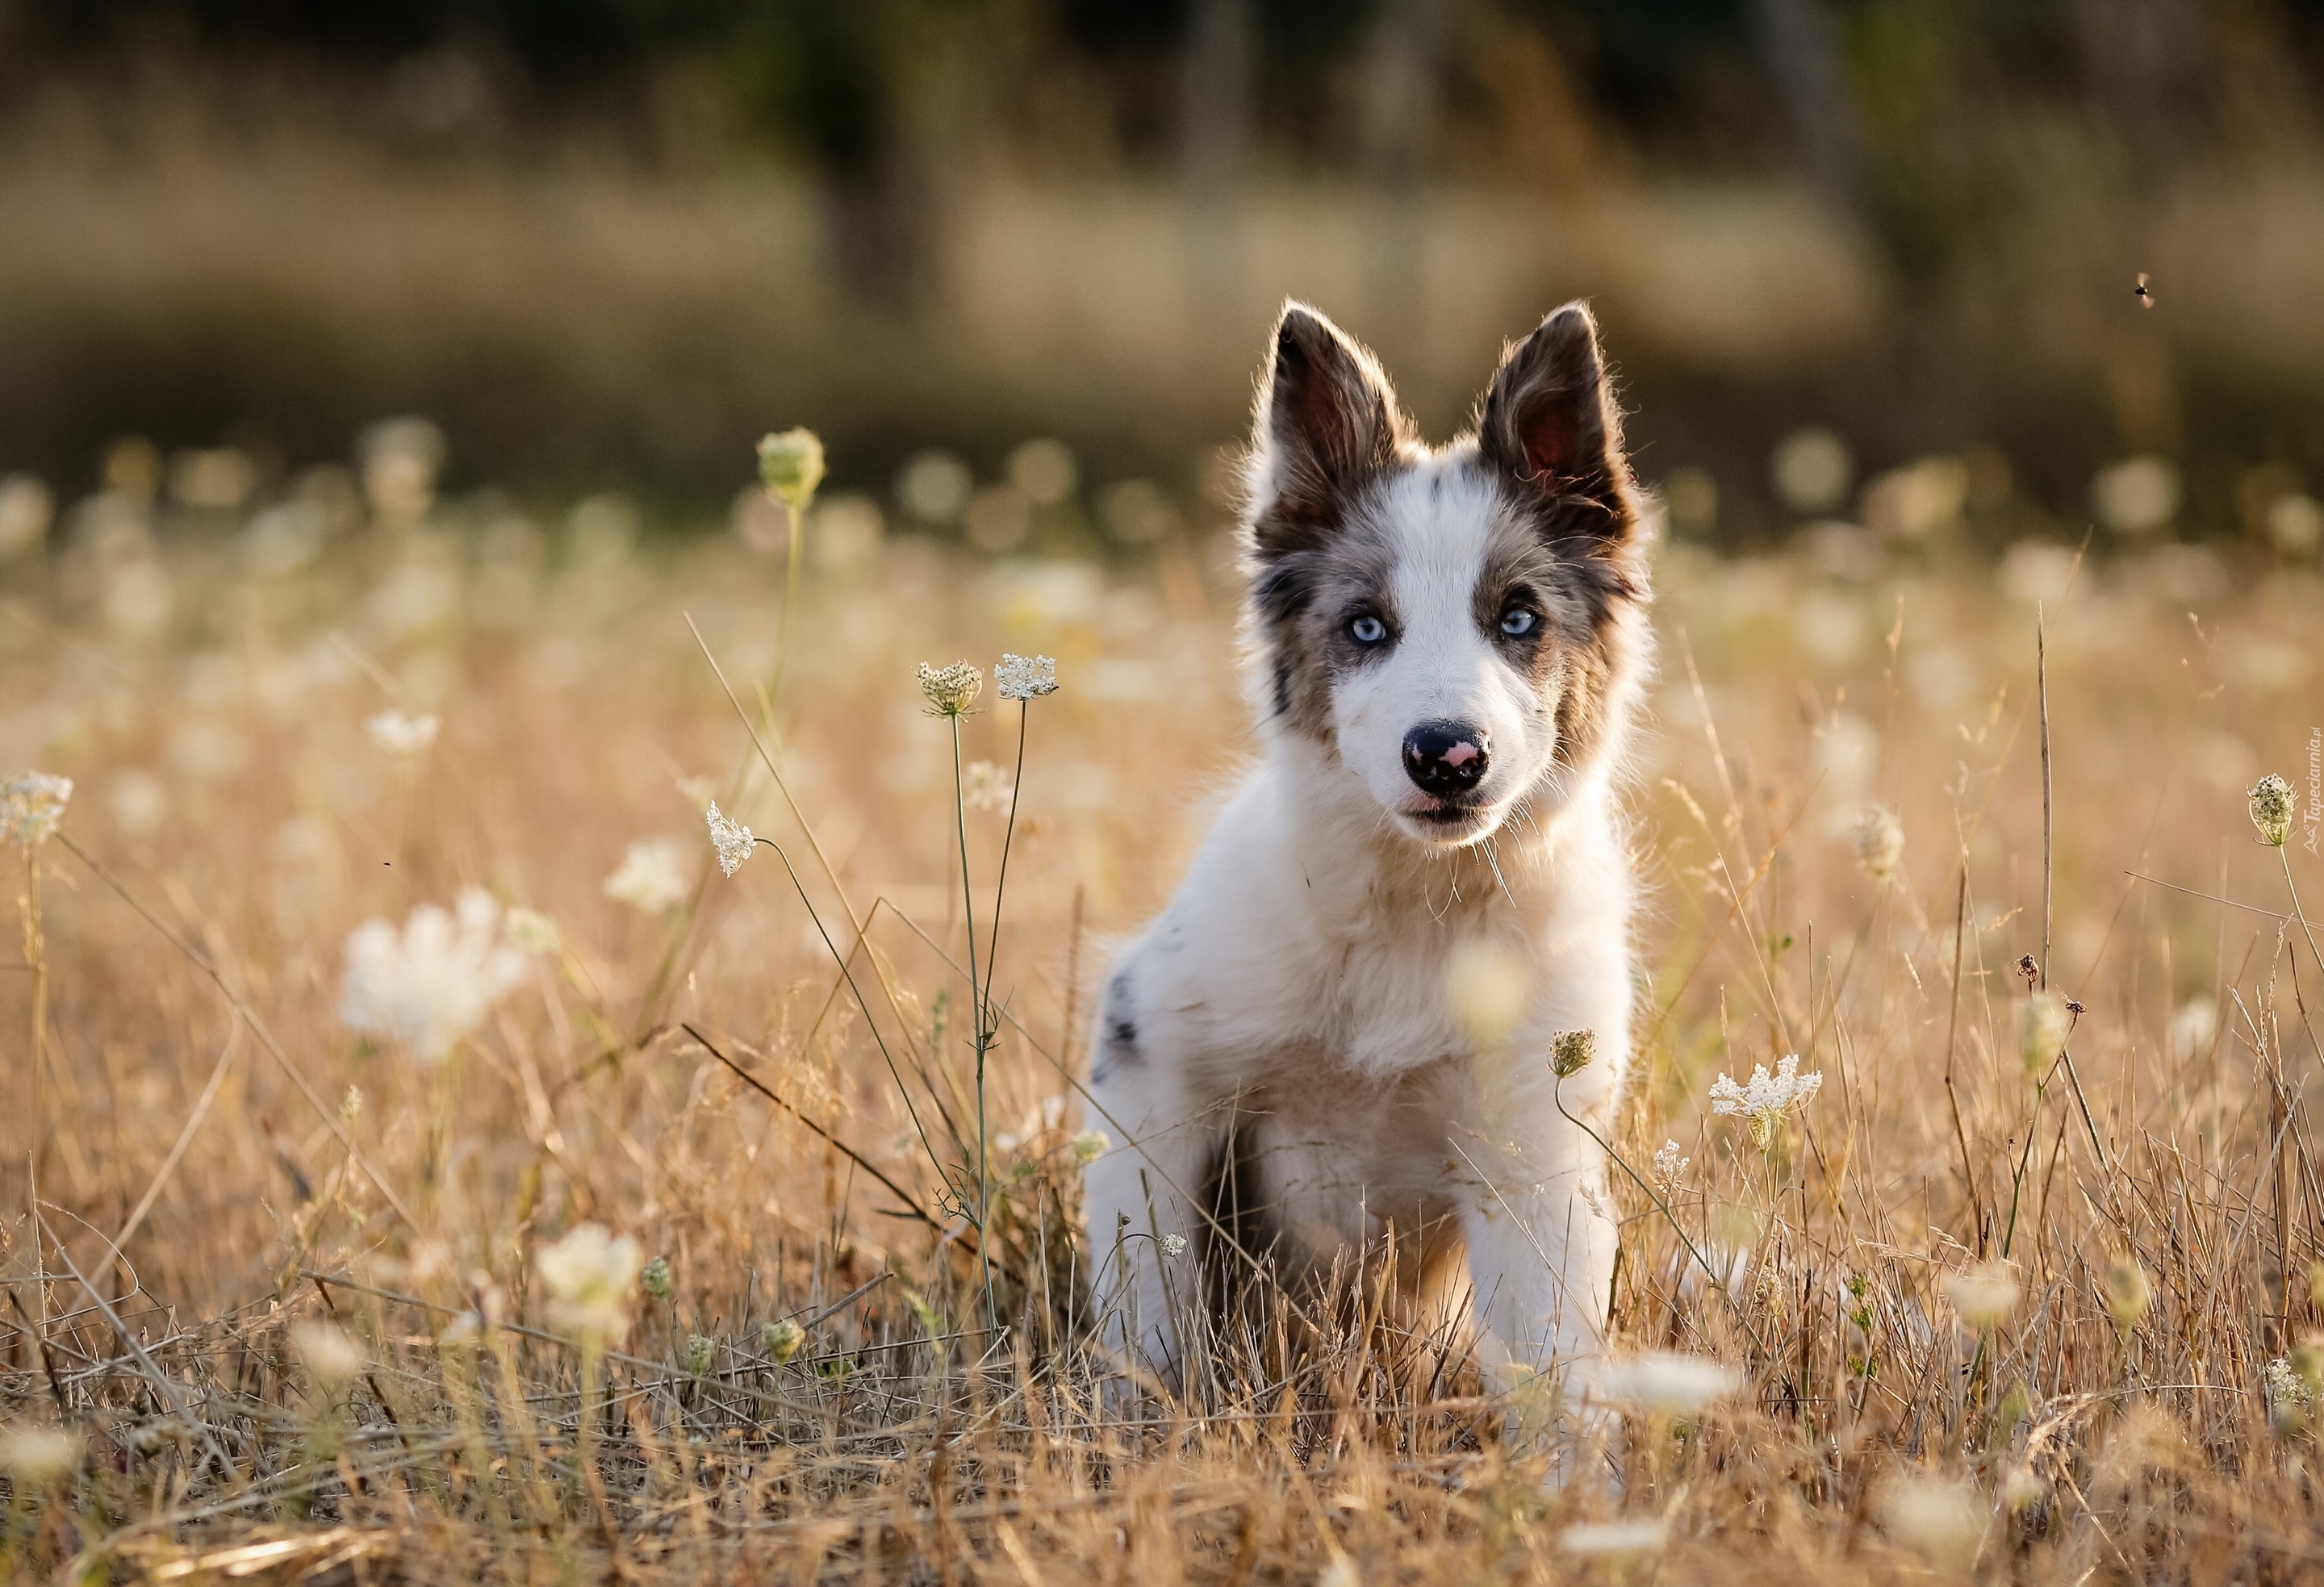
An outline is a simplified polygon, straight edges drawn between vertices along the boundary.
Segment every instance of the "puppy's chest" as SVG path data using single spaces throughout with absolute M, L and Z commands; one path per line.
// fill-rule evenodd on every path
M 1457 950 L 1441 937 L 1416 941 L 1388 937 L 1321 935 L 1284 961 L 1300 963 L 1303 973 L 1285 976 L 1232 1020 L 1254 1039 L 1227 1042 L 1215 1055 L 1256 1083 L 1283 1076 L 1269 1071 L 1295 1072 L 1303 1084 L 1335 1072 L 1353 1082 L 1379 1082 L 1435 1066 L 1464 1066 L 1471 1047 L 1457 1007 L 1461 992 Z M 1527 1004 L 1555 978 L 1556 969 L 1520 943 L 1499 940 L 1488 953 L 1510 980 L 1506 996 Z

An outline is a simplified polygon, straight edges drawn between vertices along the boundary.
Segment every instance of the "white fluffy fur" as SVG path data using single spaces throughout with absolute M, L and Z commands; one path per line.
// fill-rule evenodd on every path
M 1396 552 L 1395 602 L 1404 632 L 1392 657 L 1342 678 L 1333 698 L 1334 745 L 1279 728 L 1222 812 L 1170 906 L 1114 958 L 1101 1021 L 1094 1093 L 1114 1142 L 1086 1175 L 1094 1286 L 1109 1342 L 1173 1381 L 1181 1364 L 1180 1323 L 1199 1302 L 1195 1261 L 1207 1214 L 1195 1206 L 1231 1111 L 1259 1130 L 1266 1201 L 1288 1259 L 1329 1261 L 1339 1246 L 1377 1247 L 1391 1222 L 1405 1256 L 1433 1229 L 1418 1296 L 1464 1322 L 1491 1381 L 1505 1389 L 1530 1370 L 1592 1354 L 1600 1347 L 1616 1233 L 1604 1215 L 1605 1154 L 1556 1107 L 1547 1056 L 1556 1032 L 1594 1031 L 1596 1062 L 1563 1085 L 1564 1108 L 1605 1135 L 1628 1057 L 1633 983 L 1628 937 L 1634 881 L 1610 772 L 1637 678 L 1618 676 L 1608 741 L 1580 774 L 1553 765 L 1554 706 L 1479 632 L 1471 605 L 1493 514 L 1504 506 L 1463 442 L 1441 453 L 1408 452 L 1385 512 Z M 1492 747 L 1485 820 L 1452 835 L 1406 817 L 1416 795 L 1399 760 L 1404 734 L 1419 722 L 1447 717 L 1485 726 Z M 1482 940 L 1522 969 L 1526 1001 L 1512 1041 L 1494 1052 L 1475 1052 L 1446 996 L 1452 956 Z M 1160 1237 L 1185 1234 L 1194 1250 L 1167 1259 Z

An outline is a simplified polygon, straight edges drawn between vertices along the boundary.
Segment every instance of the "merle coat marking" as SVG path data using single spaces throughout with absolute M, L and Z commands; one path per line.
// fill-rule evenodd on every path
M 1396 1230 L 1406 1296 L 1457 1313 L 1495 1383 L 1599 1349 L 1615 1239 L 1603 1215 L 1604 1154 L 1554 1106 L 1547 1055 L 1556 1032 L 1594 1031 L 1596 1062 L 1563 1084 L 1565 1108 L 1606 1134 L 1629 1055 L 1632 876 L 1616 785 L 1628 724 L 1651 663 L 1640 518 L 1591 316 L 1579 303 L 1558 310 L 1504 356 L 1468 433 L 1438 449 L 1416 438 L 1375 359 L 1314 310 L 1292 303 L 1279 320 L 1257 403 L 1245 514 L 1249 671 L 1266 752 L 1222 812 L 1168 909 L 1116 955 L 1097 1020 L 1093 1093 L 1118 1139 L 1086 1175 L 1093 1272 L 1111 1342 L 1176 1381 L 1185 1308 L 1202 1304 L 1198 1255 L 1163 1257 L 1160 1237 L 1180 1233 L 1211 1252 L 1230 1238 L 1296 1275 Z M 1521 987 L 1522 1012 L 1507 1038 L 1478 1037 L 1448 992 L 1455 964 L 1484 961 Z

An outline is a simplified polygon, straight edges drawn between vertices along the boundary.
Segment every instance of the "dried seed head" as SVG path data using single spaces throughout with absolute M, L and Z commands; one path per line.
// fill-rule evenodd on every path
M 1557 1033 L 1553 1038 L 1551 1067 L 1560 1078 L 1570 1077 L 1589 1066 L 1595 1057 L 1595 1030 L 1584 1029 Z
M 2015 968 L 2018 975 L 2031 983 L 2038 978 L 2040 966 L 2030 953 L 2021 955 Z
M 825 473 L 825 451 L 817 435 L 803 427 L 768 435 L 758 444 L 757 451 L 762 484 L 771 497 L 795 509 L 803 510 L 809 503 Z
M 966 713 L 981 691 L 983 678 L 978 669 L 963 660 L 938 669 L 924 662 L 918 667 L 918 686 L 930 705 L 930 715 L 941 717 L 957 717 Z
M 2281 849 L 2287 840 L 2296 803 L 2292 785 L 2280 774 L 2269 773 L 2248 791 L 2250 818 L 2264 844 Z

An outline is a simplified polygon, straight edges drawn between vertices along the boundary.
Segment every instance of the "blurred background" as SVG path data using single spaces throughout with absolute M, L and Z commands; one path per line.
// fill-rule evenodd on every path
M 353 488 L 405 477 L 456 501 L 488 484 L 534 512 L 617 488 L 631 527 L 650 534 L 725 521 L 761 431 L 808 422 L 830 442 L 842 539 L 911 527 L 997 553 L 1152 543 L 1216 506 L 1218 457 L 1241 429 L 1267 326 L 1286 293 L 1314 300 L 1379 350 L 1432 436 L 1457 427 L 1504 340 L 1567 298 L 1593 300 L 1620 367 L 1641 472 L 1663 494 L 1673 535 L 1737 551 L 1806 533 L 1838 565 L 1877 541 L 1951 536 L 1988 549 L 2029 540 L 2239 540 L 2259 558 L 2313 558 L 2324 474 L 2324 6 L 2310 0 L 387 0 L 355 7 L 303 0 L 0 0 L 0 556 L 71 533 L 76 501 L 142 500 L 183 525 L 279 500 L 337 513 Z

